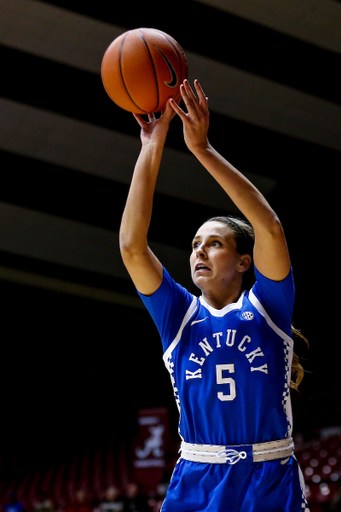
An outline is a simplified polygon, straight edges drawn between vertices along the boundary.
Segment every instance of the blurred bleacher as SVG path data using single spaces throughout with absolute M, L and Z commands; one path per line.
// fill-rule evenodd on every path
M 20 477 L 9 480 L 3 480 L 0 484 L 0 504 L 4 506 L 10 494 L 15 494 L 18 500 L 23 504 L 25 511 L 33 510 L 36 502 L 42 493 L 50 498 L 57 509 L 62 509 L 69 504 L 74 502 L 78 489 L 86 489 L 92 503 L 100 501 L 103 497 L 106 489 L 112 486 L 124 488 L 131 479 L 129 472 L 129 464 L 124 451 L 115 449 L 112 445 L 81 455 L 76 455 L 68 460 L 55 463 L 45 469 L 28 472 Z
M 320 430 L 318 437 L 307 442 L 302 442 L 301 438 L 296 439 L 296 457 L 303 473 L 306 485 L 306 495 L 310 506 L 311 512 L 322 512 L 334 510 L 341 510 L 341 427 L 331 427 Z

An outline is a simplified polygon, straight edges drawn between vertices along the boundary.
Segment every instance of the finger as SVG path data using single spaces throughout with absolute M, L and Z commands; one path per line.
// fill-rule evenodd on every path
M 188 80 L 185 80 L 184 83 L 185 90 L 187 95 L 188 101 L 192 108 L 193 109 L 198 113 L 199 113 L 201 105 L 201 99 L 195 93 L 189 83 Z M 196 84 L 195 87 L 196 89 Z
M 184 83 L 180 87 L 181 96 L 189 113 L 193 112 L 197 110 L 197 100 L 194 95 L 189 85 Z
M 184 89 L 189 99 L 195 103 L 196 103 L 198 99 L 191 86 L 188 80 L 187 79 L 183 81 Z
M 172 107 L 176 114 L 178 114 L 181 119 L 184 120 L 186 119 L 187 115 L 179 106 L 175 101 L 174 99 L 170 99 L 169 102 L 171 107 Z
M 204 104 L 208 102 L 208 99 L 200 84 L 198 80 L 196 79 L 194 82 L 195 87 L 199 100 L 200 101 Z
M 137 114 L 133 113 L 133 115 L 137 121 L 141 128 L 143 128 L 144 127 L 146 123 L 140 114 Z
M 171 98 L 170 97 L 166 104 L 165 110 L 162 112 L 162 116 L 163 116 L 167 119 L 171 120 L 176 114 L 176 113 L 172 107 L 171 102 L 170 103 Z

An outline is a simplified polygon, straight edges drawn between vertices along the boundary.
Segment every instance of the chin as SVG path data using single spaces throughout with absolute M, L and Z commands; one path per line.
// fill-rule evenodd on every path
M 204 292 L 205 288 L 207 288 L 207 285 L 205 277 L 201 276 L 197 277 L 192 279 L 193 282 L 196 287 L 203 292 Z
M 198 279 L 197 279 L 192 276 L 192 281 L 195 286 L 201 290 L 201 287 L 198 281 Z

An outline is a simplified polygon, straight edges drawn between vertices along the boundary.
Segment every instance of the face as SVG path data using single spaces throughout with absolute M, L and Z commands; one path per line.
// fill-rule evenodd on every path
M 192 253 L 190 259 L 191 272 L 193 281 L 204 293 L 219 293 L 232 287 L 241 286 L 242 274 L 249 267 L 251 259 L 247 254 L 243 256 L 238 253 L 233 231 L 228 226 L 223 223 L 215 221 L 210 221 L 201 226 L 195 236 L 192 243 Z

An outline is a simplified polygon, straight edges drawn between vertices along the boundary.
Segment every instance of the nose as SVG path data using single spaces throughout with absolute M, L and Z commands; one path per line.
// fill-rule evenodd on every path
M 203 243 L 200 244 L 199 243 L 195 249 L 195 252 L 197 256 L 202 256 L 206 257 L 206 255 L 205 248 Z

